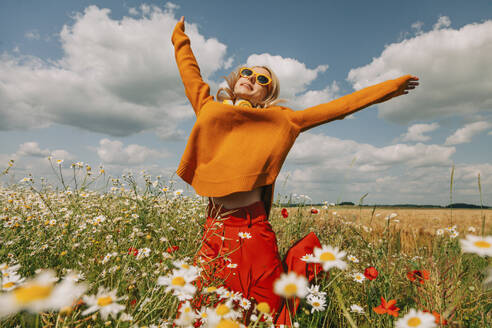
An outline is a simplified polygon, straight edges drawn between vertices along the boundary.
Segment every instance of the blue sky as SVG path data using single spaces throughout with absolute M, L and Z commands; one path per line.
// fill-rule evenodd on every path
M 96 167 L 102 164 L 110 175 L 117 176 L 128 170 L 170 177 L 177 167 L 194 121 L 194 114 L 185 97 L 174 59 L 170 34 L 180 15 L 185 16 L 192 45 L 205 78 L 215 94 L 223 75 L 241 64 L 269 64 L 280 77 L 282 96 L 290 101 L 285 105 L 297 110 L 331 100 L 372 84 L 409 73 L 419 76 L 422 84 L 408 95 L 363 110 L 348 118 L 319 126 L 300 135 L 291 151 L 277 180 L 276 192 L 309 196 L 314 202 L 347 200 L 356 201 L 367 192 L 365 203 L 420 203 L 444 205 L 448 203 L 451 166 L 455 165 L 454 201 L 479 203 L 477 175 L 481 176 L 484 203 L 492 204 L 492 91 L 492 4 L 488 1 L 304 1 L 173 1 L 6 1 L 0 3 L 0 166 L 7 166 L 9 159 L 15 159 L 14 180 L 19 180 L 30 172 L 54 181 L 46 156 L 64 160 L 63 166 L 68 174 L 70 163 L 80 161 Z M 194 194 L 178 177 L 174 176 L 178 188 Z

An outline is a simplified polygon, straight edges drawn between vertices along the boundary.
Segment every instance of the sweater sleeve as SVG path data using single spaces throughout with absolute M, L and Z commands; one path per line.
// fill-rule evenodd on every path
M 322 104 L 299 111 L 294 112 L 294 121 L 300 126 L 300 133 L 309 129 L 334 120 L 341 119 L 348 115 L 371 105 L 388 100 L 397 95 L 398 92 L 403 90 L 406 82 L 413 75 L 405 75 L 393 80 L 388 80 L 384 82 L 371 86 L 365 88 L 327 103 Z
M 171 39 L 175 49 L 175 56 L 177 65 L 185 88 L 185 92 L 197 116 L 202 106 L 213 98 L 210 94 L 210 88 L 208 84 L 204 82 L 201 76 L 199 67 L 191 48 L 190 41 L 184 30 L 184 23 L 178 22 L 173 32 Z

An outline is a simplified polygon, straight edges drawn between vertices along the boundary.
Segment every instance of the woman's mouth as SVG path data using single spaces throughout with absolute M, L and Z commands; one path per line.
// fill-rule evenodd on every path
M 244 83 L 240 84 L 243 86 L 244 86 L 250 90 L 253 90 L 253 88 L 250 84 Z

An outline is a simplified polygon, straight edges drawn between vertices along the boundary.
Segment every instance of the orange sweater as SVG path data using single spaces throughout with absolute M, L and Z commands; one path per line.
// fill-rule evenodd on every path
M 330 102 L 298 111 L 282 106 L 274 106 L 267 108 L 246 108 L 216 102 L 210 94 L 210 87 L 201 79 L 200 70 L 192 51 L 189 39 L 183 30 L 183 23 L 177 23 L 172 36 L 176 60 L 184 85 L 186 94 L 195 112 L 197 119 L 193 127 L 176 173 L 186 182 L 192 186 L 199 195 L 210 197 L 221 197 L 235 192 L 248 191 L 264 186 L 262 198 L 265 203 L 266 210 L 269 215 L 273 199 L 274 184 L 285 159 L 299 134 L 313 127 L 338 119 L 371 105 L 390 99 L 412 75 L 406 75 L 394 80 L 389 80 L 363 89 Z

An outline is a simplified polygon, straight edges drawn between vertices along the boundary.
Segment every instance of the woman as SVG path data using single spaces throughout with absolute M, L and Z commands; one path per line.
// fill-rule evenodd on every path
M 227 287 L 259 302 L 267 302 L 272 310 L 276 324 L 290 324 L 289 312 L 282 299 L 273 292 L 273 283 L 285 269 L 312 278 L 314 270 L 319 270 L 319 266 L 307 265 L 300 258 L 321 244 L 314 233 L 309 234 L 290 249 L 282 262 L 279 257 L 275 235 L 268 221 L 273 198 L 274 184 L 283 163 L 297 136 L 308 129 L 336 119 L 342 119 L 347 115 L 366 107 L 406 93 L 418 85 L 417 77 L 407 75 L 366 88 L 328 103 L 297 111 L 278 105 L 279 84 L 275 74 L 265 66 L 243 67 L 226 78 L 229 88 L 219 89 L 216 102 L 210 94 L 210 87 L 202 80 L 198 65 L 191 49 L 189 38 L 184 32 L 184 17 L 181 17 L 174 30 L 172 37 L 177 64 L 184 84 L 186 94 L 197 116 L 177 172 L 180 177 L 194 188 L 197 194 L 209 197 L 208 216 L 197 261 L 204 268 L 202 284 L 211 286 L 218 280 L 223 282 Z M 296 303 L 290 309 L 295 311 Z

